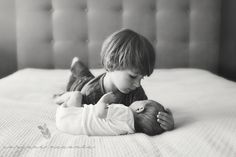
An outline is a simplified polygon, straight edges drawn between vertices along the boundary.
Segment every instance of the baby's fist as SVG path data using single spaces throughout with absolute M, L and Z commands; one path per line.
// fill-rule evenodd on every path
M 114 103 L 118 100 L 117 99 L 114 93 L 110 92 L 105 94 L 101 97 L 100 101 L 101 100 L 103 103 L 108 104 Z

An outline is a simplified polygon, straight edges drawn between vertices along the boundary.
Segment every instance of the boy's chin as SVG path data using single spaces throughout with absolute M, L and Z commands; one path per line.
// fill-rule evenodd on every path
M 129 92 L 126 90 L 124 90 L 116 88 L 116 90 L 113 90 L 114 95 L 115 94 L 119 94 L 117 95 L 122 94 L 127 94 Z
M 119 90 L 120 92 L 124 94 L 127 94 L 132 90 L 126 89 L 122 90 Z

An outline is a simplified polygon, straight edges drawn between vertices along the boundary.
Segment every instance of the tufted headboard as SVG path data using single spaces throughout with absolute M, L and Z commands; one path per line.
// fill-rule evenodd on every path
M 41 68 L 68 68 L 73 56 L 78 56 L 91 68 L 101 68 L 100 55 L 101 45 L 104 39 L 111 33 L 122 28 L 129 28 L 147 37 L 155 47 L 157 56 L 156 61 L 156 68 L 190 67 L 206 69 L 214 72 L 217 70 L 219 51 L 219 35 L 221 0 L 16 0 L 17 38 L 17 54 L 18 68 L 32 67 Z

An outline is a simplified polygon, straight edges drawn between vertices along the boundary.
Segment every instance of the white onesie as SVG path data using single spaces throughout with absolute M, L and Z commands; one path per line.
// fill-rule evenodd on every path
M 84 105 L 84 107 L 75 107 L 71 106 L 67 107 L 60 106 L 57 108 L 56 117 L 56 124 L 58 129 L 64 132 L 71 134 L 79 135 L 100 136 L 108 136 L 115 135 L 130 134 L 135 132 L 134 125 L 134 119 L 133 114 L 130 108 L 121 104 L 113 104 L 108 106 L 108 108 L 107 117 L 103 119 L 96 116 L 94 112 L 95 106 L 93 105 Z

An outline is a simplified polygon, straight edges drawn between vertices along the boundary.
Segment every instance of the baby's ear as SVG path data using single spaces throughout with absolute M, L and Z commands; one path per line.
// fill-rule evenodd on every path
M 139 113 L 143 112 L 145 108 L 143 106 L 136 109 L 137 114 L 138 113 Z

